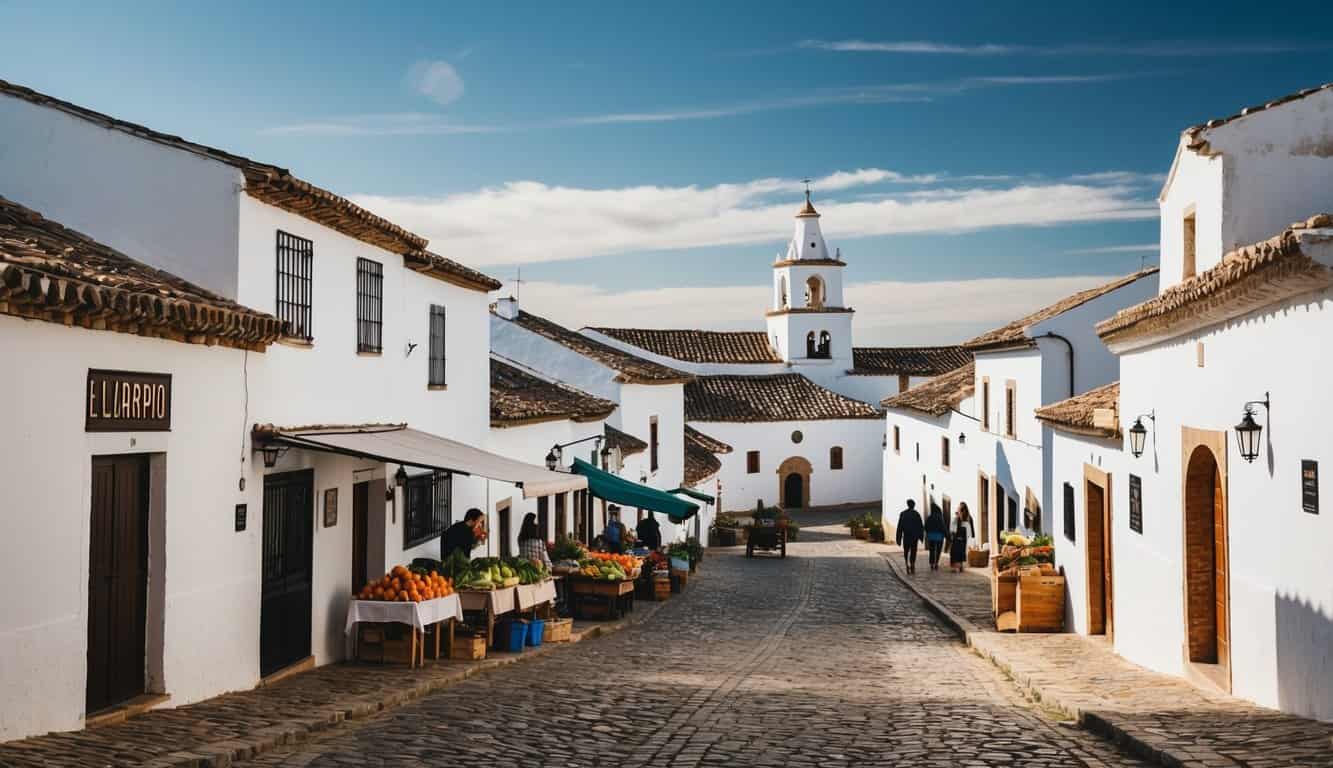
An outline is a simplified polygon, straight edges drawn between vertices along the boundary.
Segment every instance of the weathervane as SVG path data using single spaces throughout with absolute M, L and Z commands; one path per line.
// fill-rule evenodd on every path
M 805 193 L 806 201 L 809 202 L 810 198 L 811 191 L 810 186 L 812 179 L 808 178 L 801 179 L 805 187 Z

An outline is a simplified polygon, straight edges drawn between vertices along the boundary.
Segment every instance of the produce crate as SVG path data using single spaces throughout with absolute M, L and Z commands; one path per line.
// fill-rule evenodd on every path
M 688 570 L 682 570 L 672 569 L 670 573 L 670 581 L 672 592 L 683 592 L 687 585 L 689 574 Z
M 545 619 L 543 643 L 553 643 L 568 642 L 571 640 L 572 628 L 573 619 Z
M 867 528 L 855 527 L 851 529 L 852 536 L 857 539 L 863 540 L 867 540 L 869 535 Z
M 670 598 L 672 591 L 671 582 L 669 578 L 661 578 L 653 580 L 654 592 L 654 599 L 658 601 L 664 601 Z
M 451 658 L 457 660 L 479 660 L 486 658 L 486 637 L 481 634 L 455 634 Z
M 992 605 L 993 615 L 998 616 L 1003 613 L 1016 610 L 1016 596 L 1018 579 L 1017 575 L 1000 575 L 994 572 L 991 579 L 992 593 Z
M 989 551 L 980 549 L 970 549 L 967 553 L 967 566 L 973 568 L 983 568 L 988 566 L 989 562 Z
M 1037 575 L 1025 575 L 1019 578 L 1016 599 L 1017 631 L 1021 633 L 1028 632 L 1058 632 L 1063 630 L 1065 607 L 1065 578 L 1061 576 Z

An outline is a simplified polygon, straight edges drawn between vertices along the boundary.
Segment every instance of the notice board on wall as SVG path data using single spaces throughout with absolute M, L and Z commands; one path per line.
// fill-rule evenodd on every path
M 1141 477 L 1130 473 L 1129 478 L 1129 524 L 1132 531 L 1142 534 L 1143 530 L 1142 509 L 1142 496 Z

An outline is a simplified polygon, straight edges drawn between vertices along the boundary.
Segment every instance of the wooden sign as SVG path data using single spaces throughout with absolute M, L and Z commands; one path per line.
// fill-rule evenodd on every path
M 87 377 L 85 412 L 85 431 L 92 432 L 123 431 L 171 431 L 171 404 L 172 376 L 168 374 L 89 369 Z
M 247 517 L 247 510 L 248 508 L 246 504 L 236 504 L 235 509 L 234 528 L 236 532 L 242 532 L 246 529 Z
M 1142 509 L 1142 498 L 1141 477 L 1130 473 L 1129 478 L 1129 524 L 1132 531 L 1142 534 L 1143 530 Z
M 338 488 L 334 487 L 324 491 L 324 499 L 323 522 L 324 527 L 331 527 L 336 526 L 338 514 Z
M 1302 498 L 1302 506 L 1304 511 L 1311 514 L 1319 514 L 1318 462 L 1314 460 L 1302 460 L 1301 476 Z

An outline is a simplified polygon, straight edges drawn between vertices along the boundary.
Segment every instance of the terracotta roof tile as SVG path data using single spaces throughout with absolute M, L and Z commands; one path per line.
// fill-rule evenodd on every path
M 1120 433 L 1119 427 L 1111 428 L 1095 426 L 1094 412 L 1104 409 L 1118 410 L 1119 402 L 1119 382 L 1113 382 L 1067 399 L 1039 408 L 1035 412 L 1037 418 L 1055 427 L 1082 434 L 1089 434 L 1110 438 L 1118 437 Z
M 106 128 L 218 161 L 241 170 L 246 181 L 245 190 L 250 196 L 391 252 L 406 253 L 426 248 L 427 240 L 363 208 L 347 199 L 293 176 L 285 169 L 154 130 L 49 96 L 0 79 L 0 93 L 63 112 Z
M 426 250 L 422 250 L 404 254 L 406 265 L 413 270 L 468 289 L 486 292 L 497 290 L 502 286 L 501 281 L 447 258 Z
M 870 405 L 841 395 L 819 386 L 800 374 L 790 373 L 759 376 L 718 375 L 700 377 L 684 386 L 686 421 L 721 422 L 754 422 L 878 418 L 879 412 Z
M 588 329 L 656 354 L 687 362 L 704 363 L 780 363 L 783 361 L 770 346 L 765 331 L 723 331 L 592 327 Z
M 967 364 L 903 392 L 885 399 L 881 403 L 884 407 L 909 409 L 936 416 L 944 415 L 974 393 L 975 387 L 975 361 Z
M 1237 113 L 1225 117 L 1212 119 L 1200 124 L 1187 128 L 1183 133 L 1195 139 L 1202 132 L 1231 122 L 1287 103 L 1305 98 L 1316 93 L 1333 89 L 1333 82 L 1305 89 L 1271 100 L 1260 105 L 1246 108 Z
M 593 421 L 610 415 L 617 407 L 615 403 L 567 386 L 547 381 L 499 360 L 490 359 L 490 417 L 492 426 L 501 427 L 561 419 L 577 421 Z
M 681 383 L 692 379 L 690 374 L 643 359 L 595 340 L 543 318 L 521 310 L 515 322 L 522 327 L 549 339 L 617 371 L 626 382 L 644 384 L 658 384 Z
M 164 271 L 157 270 L 16 203 L 0 198 L 0 310 L 8 314 L 95 329 L 104 329 L 193 343 L 214 344 L 260 350 L 279 336 L 283 325 L 277 318 L 243 306 Z
M 1108 343 L 1173 336 L 1265 306 L 1290 296 L 1322 288 L 1333 282 L 1333 276 L 1328 267 L 1313 259 L 1302 250 L 1301 239 L 1313 236 L 1312 230 L 1333 228 L 1333 214 L 1320 214 L 1305 221 L 1295 223 L 1275 237 L 1230 252 L 1214 267 L 1167 289 L 1148 301 L 1124 309 L 1097 325 L 1097 333 Z M 1330 233 L 1319 236 L 1326 241 Z
M 688 427 L 685 436 L 684 447 L 683 486 L 693 486 L 700 483 L 719 472 L 721 468 L 721 462 L 706 443 L 693 437 Z
M 891 375 L 936 376 L 954 370 L 972 360 L 972 352 L 960 346 L 937 346 L 933 347 L 857 347 L 853 349 L 853 368 L 849 373 L 853 375 Z
M 1006 325 L 965 342 L 963 346 L 975 352 L 984 350 L 1015 346 L 1031 346 L 1036 343 L 1028 334 L 1028 329 L 1033 325 L 1051 319 L 1111 292 L 1157 272 L 1158 267 L 1150 267 L 1099 286 L 1079 292 Z
M 717 454 L 725 454 L 730 453 L 734 450 L 732 446 L 703 433 L 689 425 L 685 425 L 684 430 L 685 437 L 698 443 L 711 452 Z
M 615 428 L 609 425 L 604 425 L 604 433 L 608 447 L 613 449 L 619 448 L 622 456 L 631 456 L 644 451 L 649 447 L 647 442 Z

